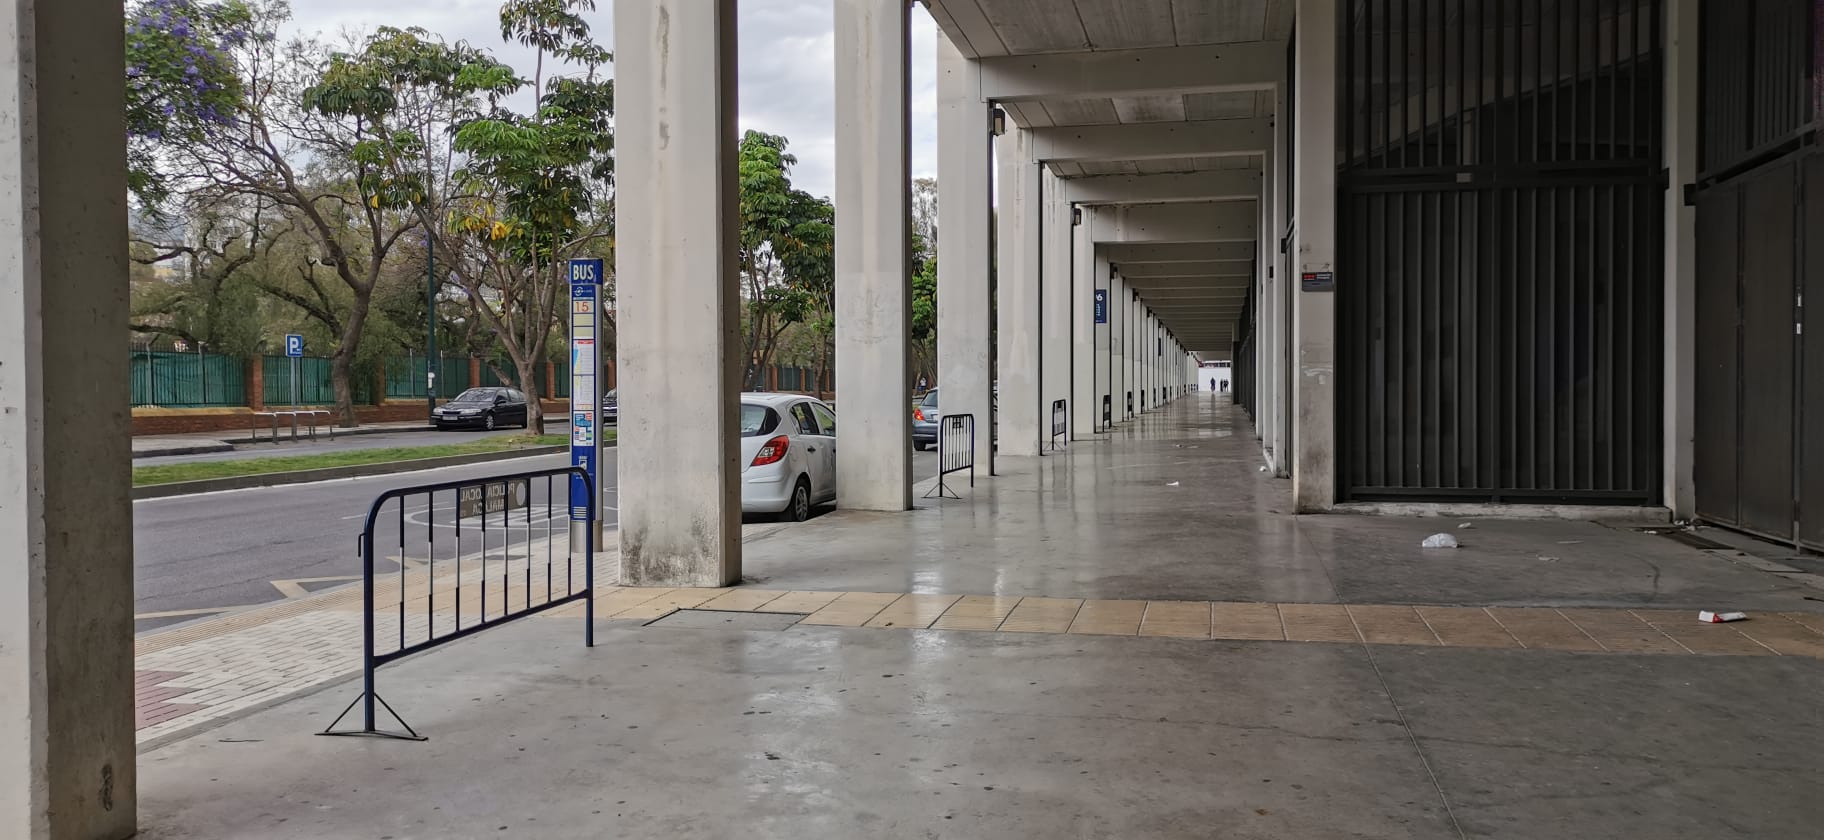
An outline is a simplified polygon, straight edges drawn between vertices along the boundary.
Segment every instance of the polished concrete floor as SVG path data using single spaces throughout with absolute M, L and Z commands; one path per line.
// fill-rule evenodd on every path
M 1815 837 L 1824 820 L 1824 661 L 1785 655 L 1650 655 L 1604 652 L 820 626 L 773 617 L 691 611 L 652 622 L 605 620 L 595 650 L 578 646 L 573 617 L 537 618 L 497 628 L 380 671 L 380 692 L 431 740 L 421 743 L 313 737 L 359 690 L 349 683 L 270 708 L 141 756 L 142 820 L 149 838 L 739 837 L 744 838 L 1103 838 Z M 1288 516 L 1285 484 L 1258 473 L 1255 445 L 1241 415 L 1207 397 L 1185 399 L 1103 441 L 1034 462 L 1012 462 L 959 501 L 928 501 L 906 516 L 837 513 L 804 525 L 763 531 L 746 548 L 753 588 L 987 596 L 1327 604 L 1407 604 L 1655 610 L 1721 608 L 1817 615 L 1824 592 L 1664 538 L 1596 524 L 1408 519 Z M 1420 539 L 1450 529 L 1465 545 L 1454 552 L 1421 551 Z

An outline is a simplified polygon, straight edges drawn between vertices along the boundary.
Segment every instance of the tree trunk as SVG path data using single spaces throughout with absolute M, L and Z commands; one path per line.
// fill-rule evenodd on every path
M 370 296 L 357 292 L 354 299 L 337 348 L 332 357 L 332 385 L 336 400 L 335 411 L 338 425 L 343 428 L 351 428 L 357 425 L 357 418 L 354 412 L 352 386 L 352 363 L 357 351 L 369 305 Z
M 534 433 L 542 434 L 544 430 L 544 418 L 540 396 L 540 391 L 536 367 L 542 367 L 542 364 L 536 364 L 532 361 L 515 358 L 514 363 L 521 390 L 527 398 L 527 428 Z

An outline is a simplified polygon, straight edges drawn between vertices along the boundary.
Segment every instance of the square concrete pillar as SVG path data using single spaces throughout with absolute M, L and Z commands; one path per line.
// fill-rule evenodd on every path
M 1046 168 L 1039 170 L 1044 200 L 1044 215 L 1041 220 L 1043 253 L 1041 259 L 1041 310 L 1042 314 L 1041 383 L 1042 434 L 1047 442 L 1051 441 L 1053 405 L 1058 400 L 1066 400 L 1066 432 L 1071 424 L 1068 414 L 1071 399 L 1073 326 L 1071 317 L 1075 295 L 1074 288 L 1072 239 L 1074 230 L 1070 203 L 1063 194 L 1062 182 Z M 1062 445 L 1066 442 L 1061 437 L 1057 442 Z
M 1111 397 L 1111 423 L 1120 423 L 1127 419 L 1126 406 L 1127 394 L 1130 386 L 1129 345 L 1131 341 L 1129 318 L 1132 297 L 1124 280 L 1117 271 L 1108 271 L 1109 302 L 1109 393 Z M 1099 264 L 1106 265 L 1106 257 L 1099 258 Z
M 1072 265 L 1071 304 L 1071 436 L 1073 440 L 1093 440 L 1100 421 L 1101 390 L 1098 385 L 1101 358 L 1100 353 L 1105 344 L 1099 340 L 1104 326 L 1095 323 L 1095 298 L 1107 271 L 1097 274 L 1093 230 L 1094 207 L 1080 207 L 1074 216 L 1071 231 Z
M 937 358 L 941 413 L 973 415 L 976 428 L 975 459 L 976 468 L 992 473 L 993 291 L 991 280 L 993 253 L 993 189 L 991 107 L 979 98 L 980 64 L 963 57 L 942 31 L 937 34 L 938 140 L 938 231 Z
M 1295 384 L 1293 392 L 1292 467 L 1294 506 L 1300 513 L 1331 510 L 1335 500 L 1335 292 L 1303 290 L 1303 278 L 1330 274 L 1339 282 L 1349 282 L 1348 276 L 1336 277 L 1335 209 L 1336 191 L 1336 4 L 1327 0 L 1298 0 L 1294 60 L 1297 70 L 1296 112 L 1294 222 L 1297 277 L 1287 277 L 1287 283 L 1300 283 L 1294 299 L 1292 324 Z
M 1012 127 L 997 140 L 995 151 L 999 176 L 997 195 L 997 356 L 999 445 L 1002 455 L 1038 456 L 1048 420 L 1041 398 L 1042 293 L 1040 283 L 1040 238 L 1041 204 L 1039 165 L 1033 161 L 1030 131 Z
M 124 33 L 119 0 L 0 1 L 0 255 L 0 836 L 12 840 L 122 838 L 134 834 L 136 805 L 132 514 L 128 360 L 118 339 L 128 320 Z
M 899 511 L 911 507 L 910 320 L 909 6 L 902 0 L 835 0 L 834 35 L 837 67 L 835 99 L 838 103 L 836 127 L 836 277 L 835 330 L 837 393 L 840 406 L 836 458 L 838 506 L 853 509 Z
M 1664 112 L 1664 152 L 1669 178 L 1665 202 L 1664 388 L 1663 429 L 1664 462 L 1662 496 L 1674 520 L 1689 520 L 1696 516 L 1694 471 L 1695 449 L 1696 293 L 1695 208 L 1684 204 L 1683 189 L 1697 180 L 1698 119 L 1699 0 L 1667 0 L 1665 7 L 1666 38 Z
M 736 21 L 734 0 L 619 0 L 615 4 L 617 123 L 617 208 L 617 243 L 618 351 L 620 400 L 618 475 L 623 578 L 633 585 L 711 587 L 738 583 L 741 577 L 738 393 L 742 359 L 738 337 L 736 129 Z

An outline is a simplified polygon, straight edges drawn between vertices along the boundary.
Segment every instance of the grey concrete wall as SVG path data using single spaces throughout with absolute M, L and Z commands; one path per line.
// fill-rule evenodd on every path
M 1298 67 L 1296 109 L 1294 222 L 1297 277 L 1287 277 L 1287 283 L 1300 283 L 1306 273 L 1335 272 L 1336 124 L 1336 6 L 1325 0 L 1298 0 L 1295 60 Z M 1295 507 L 1301 512 L 1320 512 L 1333 508 L 1335 497 L 1335 293 L 1298 291 L 1294 293 L 1292 328 L 1296 384 L 1293 391 L 1292 476 Z
M 21 840 L 124 838 L 135 831 L 136 783 L 134 727 L 132 527 L 128 367 L 115 342 L 128 320 L 123 30 L 119 0 L 0 1 L 0 265 L 0 770 L 0 837 Z
M 1695 461 L 1696 298 L 1695 209 L 1683 202 L 1683 188 L 1697 180 L 1698 124 L 1698 0 L 1666 0 L 1664 24 L 1666 28 L 1664 156 L 1669 175 L 1665 211 L 1665 246 L 1663 444 L 1664 448 L 1663 500 L 1675 520 L 1688 520 L 1696 516 L 1694 467 Z

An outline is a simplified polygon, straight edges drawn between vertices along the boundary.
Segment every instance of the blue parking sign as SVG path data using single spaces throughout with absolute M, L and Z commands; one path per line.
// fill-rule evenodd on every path
M 287 334 L 285 337 L 285 348 L 287 357 L 302 357 L 304 354 L 304 337 L 299 334 Z

